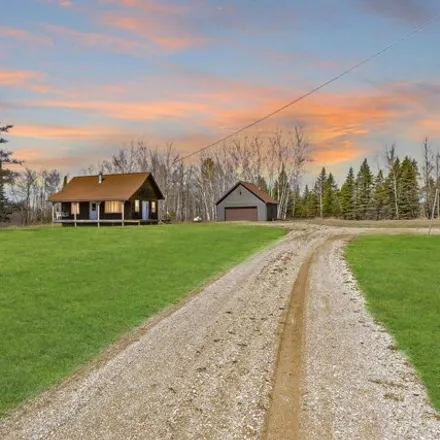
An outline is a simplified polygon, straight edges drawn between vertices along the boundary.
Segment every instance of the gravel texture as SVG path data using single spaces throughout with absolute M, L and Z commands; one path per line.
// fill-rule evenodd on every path
M 430 405 L 425 391 L 413 369 L 403 354 L 395 350 L 393 338 L 380 325 L 376 323 L 366 309 L 363 296 L 358 289 L 355 281 L 342 256 L 344 242 L 340 241 L 330 242 L 318 252 L 311 270 L 309 303 L 306 321 L 304 354 L 305 368 L 302 388 L 303 402 L 301 439 L 395 439 L 440 440 L 440 420 Z
M 171 313 L 154 318 L 134 340 L 123 340 L 107 354 L 64 383 L 24 406 L 0 423 L 0 439 L 55 440 L 73 439 L 218 440 L 262 438 L 267 411 L 270 405 L 277 353 L 292 287 L 302 264 L 315 254 L 310 270 L 309 302 L 307 307 L 304 334 L 302 400 L 300 432 L 289 438 L 320 439 L 440 439 L 440 422 L 427 402 L 425 392 L 404 356 L 393 350 L 393 340 L 366 312 L 363 300 L 341 256 L 342 242 L 337 236 L 362 232 L 360 230 L 304 225 L 291 232 L 283 239 L 236 267 L 192 297 Z
M 156 324 L 143 336 L 102 366 L 44 396 L 15 414 L 0 426 L 0 439 L 155 439 L 222 439 L 240 439 L 253 438 L 261 431 L 268 403 L 275 363 L 280 319 L 301 263 L 325 238 L 326 234 L 296 230 L 281 241 L 239 265 L 205 289 L 182 307 Z

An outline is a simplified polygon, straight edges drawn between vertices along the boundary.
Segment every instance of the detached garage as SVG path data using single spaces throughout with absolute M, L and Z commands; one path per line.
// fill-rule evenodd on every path
M 260 189 L 254 184 L 240 181 L 231 189 L 216 203 L 217 209 L 217 219 L 220 221 L 271 221 L 277 218 L 277 201 L 273 199 L 270 195 Z

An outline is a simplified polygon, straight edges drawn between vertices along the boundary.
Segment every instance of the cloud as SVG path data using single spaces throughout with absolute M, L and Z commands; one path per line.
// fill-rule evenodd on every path
M 350 162 L 360 157 L 365 154 L 365 149 L 361 148 L 347 148 L 342 145 L 341 147 L 321 148 L 315 150 L 312 155 L 313 160 L 317 163 L 319 168 L 324 165 L 327 166 L 345 162 Z
M 144 56 L 149 50 L 149 46 L 136 40 L 95 32 L 85 32 L 60 26 L 48 24 L 45 24 L 44 27 L 61 38 L 66 38 L 73 39 L 81 45 L 88 47 L 101 47 L 111 52 L 115 52 L 132 55 L 138 57 Z
M 53 46 L 53 42 L 49 37 L 44 35 L 31 33 L 27 30 L 6 26 L 0 26 L 0 37 L 12 39 L 24 43 L 34 45 Z
M 394 20 L 399 20 L 411 25 L 416 25 L 430 18 L 431 14 L 425 3 L 418 0 L 360 0 L 363 7 L 370 12 L 378 14 Z
M 101 3 L 109 5 L 114 5 L 138 11 L 154 12 L 168 14 L 181 14 L 185 13 L 189 10 L 189 6 L 184 6 L 180 4 L 174 3 L 164 0 L 159 1 L 155 0 L 101 0 Z
M 32 108 L 70 109 L 83 118 L 106 120 L 105 125 L 113 128 L 116 122 L 121 128 L 120 132 L 124 139 L 137 139 L 141 133 L 149 133 L 161 141 L 175 141 L 179 148 L 190 151 L 219 139 L 273 111 L 300 94 L 281 87 L 271 87 L 189 70 L 178 70 L 168 77 L 160 75 L 139 79 L 133 78 L 121 87 L 105 83 L 82 94 L 73 90 L 60 92 L 56 98 L 28 100 L 27 105 Z M 440 87 L 435 83 L 389 83 L 376 86 L 376 90 L 357 90 L 321 91 L 243 133 L 249 136 L 255 135 L 266 136 L 277 127 L 292 128 L 297 125 L 304 127 L 315 150 L 314 155 L 316 160 L 327 164 L 352 160 L 369 149 L 382 148 L 374 143 L 379 136 L 385 136 L 391 141 L 403 133 L 410 134 L 413 129 L 419 138 L 424 128 L 434 131 L 434 122 L 425 121 L 427 112 L 439 102 L 434 96 L 440 97 Z M 84 140 L 91 139 L 94 143 L 102 140 L 107 129 L 103 127 L 25 127 L 16 133 L 22 136 L 37 139 Z M 106 92 L 110 90 L 117 90 L 118 98 Z
M 19 148 L 14 150 L 14 156 L 24 161 L 24 166 L 32 168 L 44 168 L 53 169 L 53 168 L 67 172 L 73 169 L 78 169 L 85 165 L 83 155 L 74 155 L 69 147 L 65 146 L 58 146 L 56 150 L 50 147 L 46 147 L 26 146 L 28 147 Z M 90 160 L 98 160 L 98 157 L 90 157 Z M 16 171 L 21 171 L 19 167 Z
M 196 114 L 208 111 L 208 107 L 203 103 L 179 101 L 130 102 L 117 101 L 69 100 L 45 100 L 34 103 L 35 105 L 45 107 L 76 109 L 83 111 L 89 111 L 90 114 L 104 115 L 116 119 L 123 119 L 141 121 L 156 121 L 164 118 L 183 119 L 187 119 Z
M 61 7 L 68 8 L 72 7 L 73 5 L 73 1 L 71 0 L 38 0 L 42 3 L 47 4 L 54 4 Z
M 197 46 L 205 44 L 209 41 L 207 37 L 196 33 L 194 29 L 188 29 L 183 18 L 175 13 L 164 13 L 159 8 L 159 12 L 145 14 L 133 13 L 109 12 L 102 14 L 99 21 L 109 27 L 124 31 L 130 33 L 146 42 L 148 42 L 168 50 L 178 50 L 193 46 Z
M 0 70 L 0 86 L 18 87 L 22 87 L 35 92 L 41 93 L 45 93 L 51 90 L 51 88 L 46 82 L 46 76 L 44 73 L 33 71 L 2 70 Z
M 109 136 L 115 136 L 121 132 L 113 127 L 93 126 L 94 127 L 74 126 L 40 125 L 28 125 L 24 124 L 14 126 L 14 130 L 11 131 L 11 135 L 21 137 L 39 139 L 60 139 L 67 140 L 65 139 L 76 140 L 98 138 L 102 138 L 104 135 Z

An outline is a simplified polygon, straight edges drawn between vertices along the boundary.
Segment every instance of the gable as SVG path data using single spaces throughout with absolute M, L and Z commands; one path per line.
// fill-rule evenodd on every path
M 246 188 L 242 185 L 238 185 L 223 198 L 219 203 L 223 202 L 223 203 L 227 204 L 242 205 L 244 206 L 252 204 L 253 205 L 262 203 L 260 202 L 262 201 Z
M 48 199 L 53 202 L 61 202 L 66 201 L 75 202 L 95 200 L 102 201 L 122 201 L 129 200 L 148 180 L 150 188 L 153 188 L 158 199 L 163 197 L 161 192 L 150 173 L 131 173 L 127 174 L 115 174 L 103 175 L 103 179 L 101 183 L 99 181 L 99 176 L 81 176 L 75 177 L 59 192 Z
M 236 193 L 237 189 L 240 193 L 240 190 L 250 194 L 255 198 L 262 202 L 266 204 L 278 204 L 278 202 L 272 198 L 269 194 L 259 189 L 256 185 L 246 182 L 240 181 L 220 198 L 215 204 L 218 205 L 226 199 L 230 200 L 231 195 Z

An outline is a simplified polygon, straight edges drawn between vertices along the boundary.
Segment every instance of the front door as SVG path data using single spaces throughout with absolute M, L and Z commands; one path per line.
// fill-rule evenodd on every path
M 90 220 L 97 220 L 97 202 L 90 202 L 89 217 Z
M 149 202 L 147 201 L 142 201 L 142 220 L 146 221 L 147 220 L 149 219 Z

